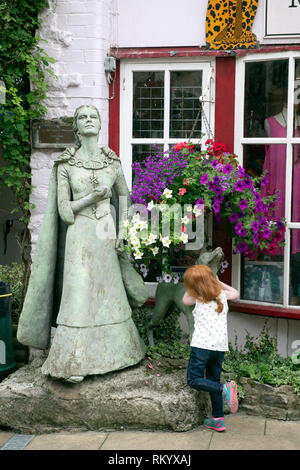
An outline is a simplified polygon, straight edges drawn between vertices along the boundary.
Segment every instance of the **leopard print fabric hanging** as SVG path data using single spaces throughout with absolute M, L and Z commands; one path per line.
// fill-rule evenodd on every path
M 258 46 L 257 39 L 255 35 L 251 30 L 257 9 L 259 0 L 209 0 L 208 3 L 206 21 L 206 40 L 207 46 L 211 49 L 229 50 L 250 48 L 254 48 Z

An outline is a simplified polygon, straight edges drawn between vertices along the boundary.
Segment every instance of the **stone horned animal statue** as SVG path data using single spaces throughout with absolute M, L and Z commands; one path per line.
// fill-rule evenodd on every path
M 149 310 L 147 321 L 148 339 L 150 347 L 154 345 L 153 334 L 153 329 L 159 324 L 162 319 L 170 314 L 176 307 L 186 315 L 189 328 L 189 334 L 191 339 L 194 328 L 194 321 L 192 312 L 194 307 L 192 306 L 187 306 L 182 303 L 182 299 L 185 292 L 185 286 L 183 282 L 180 282 L 176 284 L 163 282 L 158 285 L 156 293 L 156 300 L 154 309 Z M 216 275 L 224 259 L 224 254 L 222 248 L 218 247 L 214 250 L 209 252 L 205 251 L 201 253 L 195 264 L 204 264 L 210 267 Z

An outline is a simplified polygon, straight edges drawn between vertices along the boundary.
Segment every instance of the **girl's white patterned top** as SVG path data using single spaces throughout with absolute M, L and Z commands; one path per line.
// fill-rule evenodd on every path
M 223 351 L 228 351 L 227 315 L 228 311 L 228 306 L 225 292 L 222 290 L 219 297 L 223 305 L 223 309 L 221 313 L 217 313 L 217 304 L 214 300 L 207 303 L 204 303 L 197 300 L 193 311 L 194 321 L 194 330 L 191 343 L 191 346 L 204 349 Z

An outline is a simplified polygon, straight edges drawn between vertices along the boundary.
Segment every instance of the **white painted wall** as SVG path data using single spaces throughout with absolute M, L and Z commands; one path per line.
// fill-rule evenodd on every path
M 208 0 L 171 0 L 116 0 L 118 4 L 118 43 L 119 47 L 156 47 L 205 46 L 205 23 Z M 253 32 L 257 35 L 258 41 L 262 44 L 277 44 L 300 43 L 300 39 L 264 39 L 264 16 L 265 0 L 260 0 L 253 26 Z M 299 7 L 293 9 L 293 15 L 299 15 L 299 25 L 300 23 L 300 4 Z M 291 0 L 282 0 L 288 6 Z
M 206 14 L 207 0 L 187 0 L 184 2 L 181 0 L 118 0 L 118 9 L 119 13 L 118 22 L 118 41 L 119 47 L 146 47 L 169 46 L 197 46 L 200 44 L 205 45 L 205 18 Z

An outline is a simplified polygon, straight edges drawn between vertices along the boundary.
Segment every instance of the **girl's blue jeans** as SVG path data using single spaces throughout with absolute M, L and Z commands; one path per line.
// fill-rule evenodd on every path
M 191 347 L 191 352 L 188 365 L 187 374 L 187 383 L 193 389 L 206 391 L 210 393 L 212 408 L 212 416 L 216 418 L 219 417 L 223 417 L 223 398 L 222 396 L 223 386 L 220 382 L 220 378 L 222 370 L 222 365 L 225 353 L 222 351 L 214 351 L 195 347 Z

